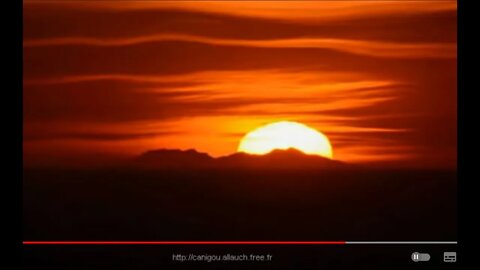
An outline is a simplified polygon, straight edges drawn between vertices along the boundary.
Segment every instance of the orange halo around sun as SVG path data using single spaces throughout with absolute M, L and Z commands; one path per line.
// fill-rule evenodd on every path
M 268 124 L 260 127 L 246 134 L 242 139 L 238 147 L 238 151 L 253 154 L 261 155 L 266 154 L 276 149 L 280 149 L 284 150 L 290 148 L 296 149 L 306 154 L 317 155 L 331 159 L 333 158 L 332 147 L 327 137 L 320 132 L 301 123 L 289 121 L 282 121 Z

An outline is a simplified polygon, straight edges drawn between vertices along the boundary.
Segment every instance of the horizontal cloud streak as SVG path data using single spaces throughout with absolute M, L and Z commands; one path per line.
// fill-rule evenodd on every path
M 126 140 L 143 139 L 159 137 L 173 134 L 169 132 L 162 132 L 140 133 L 103 133 L 87 132 L 79 133 L 49 133 L 39 134 L 38 132 L 33 134 L 25 134 L 23 139 L 28 141 L 37 140 L 57 140 L 61 139 L 74 140 L 100 141 L 111 141 Z
M 226 1 L 123 1 L 119 4 L 114 1 L 89 1 L 66 0 L 62 1 L 55 1 L 55 6 L 60 7 L 65 10 L 85 10 L 90 12 L 113 11 L 118 13 L 132 11 L 145 11 L 178 10 L 217 14 L 228 14 L 232 16 L 263 18 L 291 21 L 300 21 L 313 23 L 321 21 L 335 21 L 354 18 L 362 18 L 376 16 L 383 16 L 400 15 L 405 16 L 417 14 L 425 14 L 437 12 L 456 10 L 457 4 L 455 0 L 396 1 L 361 1 L 354 0 L 346 1 Z M 32 7 L 47 6 L 53 3 L 42 0 L 36 1 L 27 0 L 25 4 Z
M 308 21 L 301 19 L 285 20 L 286 16 L 275 18 L 265 18 L 261 16 L 240 16 L 229 14 L 227 10 L 239 11 L 239 8 L 225 7 L 222 12 L 197 11 L 185 9 L 190 1 L 179 4 L 185 8 L 165 9 L 127 9 L 116 12 L 98 7 L 91 9 L 68 8 L 61 5 L 24 5 L 24 40 L 43 38 L 72 37 L 128 38 L 134 33 L 138 36 L 153 35 L 161 33 L 179 33 L 200 36 L 240 39 L 271 39 L 303 37 L 324 37 L 342 39 L 376 40 L 402 42 L 456 42 L 456 13 L 454 8 L 439 8 L 438 2 L 426 6 L 419 2 L 402 5 L 403 13 L 392 6 L 392 1 L 382 7 L 385 12 L 372 12 L 375 7 L 381 6 L 381 2 L 377 2 L 367 9 L 345 6 L 335 7 L 337 3 L 331 2 L 314 5 L 309 11 L 316 20 Z M 289 14 L 299 15 L 303 10 L 297 8 L 295 12 L 285 10 Z M 276 9 L 271 11 L 278 11 L 280 2 L 275 2 Z M 259 2 L 255 2 L 252 7 L 258 7 Z M 228 4 L 235 6 L 235 2 L 229 1 Z M 337 16 L 344 11 L 345 17 Z M 205 3 L 201 3 L 200 7 L 205 9 Z
M 161 34 L 155 35 L 126 38 L 101 38 L 79 37 L 65 37 L 41 39 L 24 40 L 24 47 L 28 48 L 32 47 L 55 46 L 99 46 L 103 47 L 120 46 L 129 46 L 146 43 L 159 42 L 171 42 L 175 41 L 200 43 L 212 45 L 223 46 L 260 47 L 261 48 L 292 48 L 327 49 L 356 54 L 378 57 L 422 58 L 456 58 L 456 44 L 452 43 L 400 43 L 376 41 L 357 40 L 322 38 L 304 38 L 270 39 L 255 40 L 243 39 L 229 39 L 177 34 Z
M 344 108 L 360 108 L 395 100 L 394 90 L 399 83 L 374 78 L 368 79 L 363 75 L 355 73 L 344 73 L 326 72 L 322 73 L 306 72 L 294 72 L 286 70 L 254 70 L 252 71 L 216 71 L 166 76 L 154 76 L 119 74 L 80 75 L 39 80 L 26 80 L 24 92 L 25 116 L 26 121 L 70 120 L 94 122 L 120 122 L 132 120 L 136 121 L 144 119 L 159 119 L 213 115 L 305 115 L 321 114 L 322 110 L 326 111 Z M 277 93 L 273 97 L 271 91 Z

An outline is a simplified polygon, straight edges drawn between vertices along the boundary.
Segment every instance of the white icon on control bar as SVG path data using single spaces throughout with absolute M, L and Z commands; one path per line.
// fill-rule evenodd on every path
M 456 252 L 444 252 L 444 262 L 456 262 Z
M 430 259 L 430 255 L 428 253 L 424 253 L 414 252 L 413 254 L 412 252 L 411 258 L 414 262 L 425 261 L 429 261 Z

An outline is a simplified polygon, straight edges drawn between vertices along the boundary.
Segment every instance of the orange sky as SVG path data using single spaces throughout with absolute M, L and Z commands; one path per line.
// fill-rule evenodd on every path
M 283 1 L 249 2 L 233 1 L 40 1 L 26 0 L 24 4 L 24 153 L 26 165 L 60 164 L 117 156 L 137 155 L 143 151 L 160 148 L 192 148 L 218 156 L 235 152 L 242 135 L 260 125 L 279 120 L 290 120 L 304 123 L 326 134 L 333 145 L 334 158 L 348 162 L 386 164 L 397 166 L 451 168 L 456 166 L 456 1 Z

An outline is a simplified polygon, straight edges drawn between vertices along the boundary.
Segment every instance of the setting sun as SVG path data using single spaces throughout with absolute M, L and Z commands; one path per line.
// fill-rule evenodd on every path
M 293 148 L 308 154 L 323 156 L 330 159 L 333 157 L 331 144 L 326 136 L 318 131 L 303 124 L 289 121 L 282 121 L 265 125 L 254 130 L 246 134 L 242 139 L 237 151 L 252 154 L 258 154 L 260 155 L 268 153 L 276 149 L 284 149 Z

